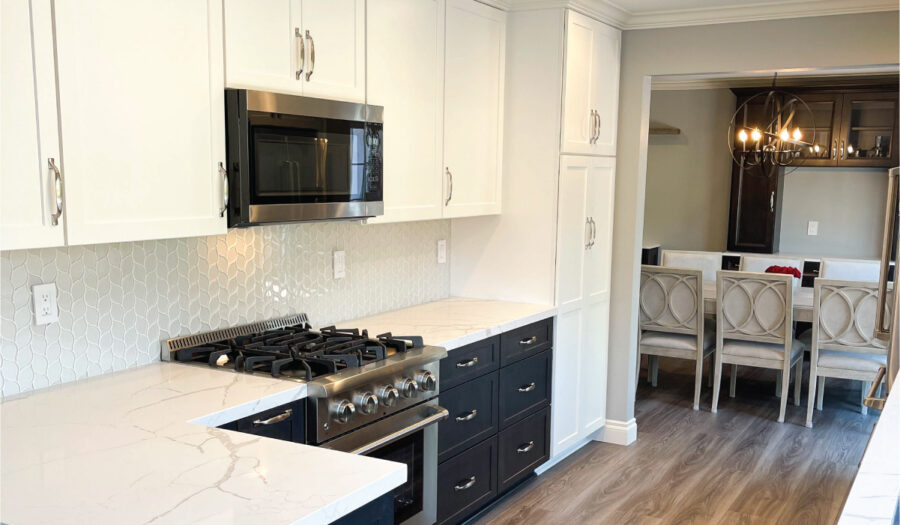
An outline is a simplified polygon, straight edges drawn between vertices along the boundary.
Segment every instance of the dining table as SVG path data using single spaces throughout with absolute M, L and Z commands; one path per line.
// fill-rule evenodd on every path
M 793 292 L 793 321 L 812 322 L 813 318 L 813 304 L 814 292 L 812 287 L 807 287 L 797 286 Z M 714 281 L 703 281 L 703 290 L 704 312 L 706 316 L 715 316 L 717 303 L 716 284 Z

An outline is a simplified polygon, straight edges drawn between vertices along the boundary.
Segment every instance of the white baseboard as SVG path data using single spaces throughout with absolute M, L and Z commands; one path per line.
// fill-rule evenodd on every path
M 604 427 L 600 433 L 597 440 L 608 443 L 620 445 L 629 445 L 635 441 L 637 437 L 637 431 L 636 420 L 633 418 L 627 421 L 620 421 L 607 419 Z

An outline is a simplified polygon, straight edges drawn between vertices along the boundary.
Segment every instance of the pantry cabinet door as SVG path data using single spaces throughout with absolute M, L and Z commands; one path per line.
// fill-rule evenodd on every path
M 460 217 L 501 213 L 503 108 L 506 13 L 472 0 L 447 0 L 446 19 L 444 137 L 444 217 Z
M 302 0 L 302 26 L 306 56 L 303 77 L 303 95 L 365 103 L 366 45 L 366 0 Z M 406 53 L 392 57 L 395 63 L 404 60 Z M 396 26 L 388 22 L 386 29 L 399 30 Z
M 384 180 L 384 215 L 368 221 L 373 223 L 436 219 L 442 216 L 442 165 L 444 0 L 377 0 L 368 4 L 367 23 L 367 93 L 368 103 L 385 107 L 383 160 L 385 172 L 389 174 Z
M 224 91 L 221 1 L 143 0 L 92 0 L 55 0 L 55 14 L 61 131 L 63 142 L 68 244 L 85 244 L 221 234 L 226 231 L 226 220 L 223 216 L 226 180 L 218 165 L 224 161 Z
M 598 114 L 596 139 L 594 145 L 594 152 L 599 155 L 610 156 L 616 155 L 616 148 L 620 63 L 621 31 L 605 24 L 596 21 L 594 29 L 597 43 L 594 53 L 594 82 L 595 88 L 592 93 L 595 98 L 593 105 Z
M 64 217 L 59 217 L 55 226 L 52 218 L 58 214 L 56 170 L 62 166 L 59 154 L 51 8 L 49 0 L 3 0 L 0 4 L 0 135 L 0 250 L 60 246 L 64 244 Z M 60 199 L 62 189 L 60 178 Z
M 232 88 L 243 88 L 294 94 L 301 94 L 303 85 L 298 73 L 302 60 L 300 52 L 303 44 L 300 0 L 224 0 L 225 42 L 225 74 L 226 86 Z

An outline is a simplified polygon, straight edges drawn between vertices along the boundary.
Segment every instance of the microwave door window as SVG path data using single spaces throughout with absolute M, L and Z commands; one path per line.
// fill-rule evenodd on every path
M 321 173 L 317 168 L 319 164 L 320 148 L 315 137 L 275 133 L 259 133 L 255 135 L 254 145 L 255 169 L 254 193 L 258 198 L 276 198 L 313 196 L 323 193 L 324 183 Z

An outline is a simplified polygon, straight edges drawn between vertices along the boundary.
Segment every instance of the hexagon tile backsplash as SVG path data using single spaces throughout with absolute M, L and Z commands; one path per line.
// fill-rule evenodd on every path
M 318 326 L 444 298 L 449 294 L 449 264 L 436 264 L 436 241 L 450 238 L 449 220 L 380 225 L 329 223 L 281 225 L 232 230 L 221 236 L 5 252 L 0 253 L 0 388 L 3 396 L 158 361 L 161 339 L 302 312 L 308 313 L 312 323 Z M 31 298 L 31 285 L 55 281 L 58 290 L 59 322 L 44 326 L 34 325 Z M 346 251 L 346 278 L 332 279 L 332 251 Z

